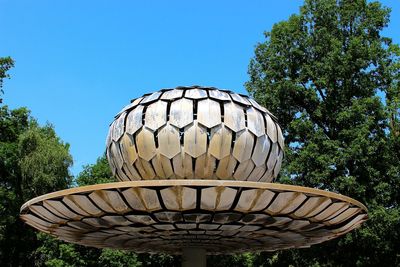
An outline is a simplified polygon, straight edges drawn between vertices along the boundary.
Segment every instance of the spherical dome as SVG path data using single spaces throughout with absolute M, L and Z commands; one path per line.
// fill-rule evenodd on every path
M 114 175 L 120 180 L 177 179 L 209 179 L 242 180 L 269 182 L 276 178 L 279 172 L 283 156 L 283 136 L 275 117 L 266 109 L 262 107 L 255 101 L 247 96 L 237 94 L 230 91 L 209 87 L 191 86 L 193 87 L 178 87 L 174 89 L 164 89 L 135 99 L 118 113 L 110 127 L 106 143 L 107 147 L 107 157 Z

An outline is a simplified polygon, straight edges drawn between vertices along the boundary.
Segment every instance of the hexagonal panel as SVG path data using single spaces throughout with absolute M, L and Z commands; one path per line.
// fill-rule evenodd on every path
M 193 101 L 188 99 L 180 99 L 173 102 L 172 103 L 170 108 L 169 119 L 169 123 L 179 128 L 182 128 L 190 124 L 193 120 Z
M 170 124 L 168 122 L 158 133 L 158 142 L 159 144 L 158 151 L 163 155 L 170 159 L 171 159 L 179 153 L 181 148 L 180 145 L 180 141 L 179 130 Z
M 221 123 L 221 113 L 220 104 L 217 102 L 209 99 L 205 99 L 198 102 L 198 107 L 197 118 L 198 122 L 205 126 L 209 128 L 211 128 Z
M 166 124 L 167 118 L 167 102 L 161 101 L 157 101 L 157 102 L 150 104 L 147 109 L 145 113 L 145 126 L 155 131 L 161 127 Z
M 138 130 L 142 127 L 142 122 L 143 106 L 137 106 L 137 107 L 129 112 L 126 119 L 126 132 L 132 135 Z
M 136 142 L 138 151 L 138 155 L 145 160 L 149 161 L 150 159 L 154 157 L 156 153 L 156 149 L 153 132 L 148 129 L 144 127 L 140 131 L 137 135 L 136 138 Z
M 184 140 L 184 145 L 183 147 L 185 152 L 195 158 L 205 153 L 207 149 L 207 132 L 205 128 L 197 123 L 197 121 L 193 121 L 195 122 L 191 126 L 185 127 Z

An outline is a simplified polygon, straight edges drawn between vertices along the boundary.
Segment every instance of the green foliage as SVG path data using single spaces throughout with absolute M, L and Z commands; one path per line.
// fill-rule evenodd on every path
M 101 266 L 120 267 L 128 266 L 137 267 L 142 266 L 142 265 L 139 261 L 138 263 L 137 255 L 131 252 L 121 251 L 122 250 L 103 249 L 101 254 L 99 258 L 99 263 Z
M 92 164 L 84 166 L 82 172 L 79 173 L 76 180 L 77 184 L 80 186 L 90 185 L 102 183 L 116 182 L 115 178 L 112 175 L 107 159 L 105 155 L 102 155 L 104 156 L 98 158 L 95 164 Z
M 41 245 L 35 250 L 35 266 L 62 267 L 99 266 L 119 267 L 128 266 L 136 267 L 143 265 L 138 260 L 137 255 L 131 252 L 117 250 L 105 249 L 101 250 L 72 244 L 63 242 L 43 233 L 38 233 L 38 238 L 41 242 Z
M 399 217 L 400 169 L 398 163 L 400 159 L 399 115 L 400 109 L 400 48 L 389 38 L 381 36 L 381 31 L 388 25 L 390 10 L 377 2 L 368 2 L 364 0 L 306 0 L 298 15 L 293 15 L 287 20 L 275 24 L 270 32 L 265 33 L 266 40 L 257 46 L 249 67 L 250 81 L 246 83 L 247 90 L 261 103 L 270 109 L 278 118 L 285 132 L 286 158 L 280 178 L 280 182 L 302 185 L 324 189 L 348 195 L 365 203 L 369 209 L 370 220 L 361 228 L 348 234 L 344 237 L 304 250 L 294 250 L 260 254 L 256 260 L 256 265 L 337 266 L 356 265 L 361 266 L 382 264 L 390 266 L 400 264 L 399 241 L 400 222 Z
M 30 118 L 28 109 L 24 108 L 9 110 L 7 106 L 0 106 L 0 113 L 0 261 L 3 266 L 33 265 L 30 260 L 32 252 L 37 245 L 37 241 L 33 229 L 23 224 L 19 217 L 19 209 L 24 202 L 39 195 L 68 187 L 71 181 L 68 169 L 72 162 L 68 144 L 64 144 L 57 136 L 51 125 L 40 127 L 34 119 Z
M 3 81 L 5 78 L 9 78 L 9 74 L 6 72 L 14 66 L 14 62 L 12 58 L 8 57 L 0 57 L 0 97 L 4 92 L 2 88 L 3 86 Z M 0 103 L 2 103 L 2 98 L 0 98 Z
M 217 255 L 219 256 L 208 256 L 207 259 L 207 266 L 214 267 L 223 267 L 227 266 L 244 267 L 248 267 L 257 266 L 259 265 L 255 265 L 256 254 L 248 253 L 244 253 L 242 254 L 238 254 L 231 256 Z

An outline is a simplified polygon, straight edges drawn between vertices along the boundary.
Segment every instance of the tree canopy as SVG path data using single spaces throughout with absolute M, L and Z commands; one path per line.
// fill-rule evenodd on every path
M 0 113 L 0 262 L 5 266 L 31 265 L 31 253 L 37 245 L 34 231 L 19 219 L 19 211 L 22 204 L 32 198 L 49 192 L 67 188 L 73 179 L 67 170 L 72 163 L 72 158 L 69 153 L 69 145 L 62 142 L 56 134 L 52 125 L 39 126 L 37 122 L 29 116 L 29 111 L 25 108 L 9 110 L 7 106 L 0 106 Z
M 249 67 L 250 80 L 246 84 L 248 91 L 262 104 L 278 117 L 283 129 L 287 146 L 285 163 L 281 172 L 280 182 L 302 185 L 329 190 L 347 195 L 365 203 L 369 209 L 369 221 L 358 230 L 338 239 L 304 250 L 291 250 L 266 255 L 275 257 L 272 265 L 286 264 L 339 266 L 354 265 L 400 264 L 400 211 L 398 206 L 400 189 L 399 148 L 399 110 L 400 84 L 399 48 L 390 38 L 382 36 L 382 30 L 388 25 L 390 10 L 379 3 L 362 0 L 306 0 L 299 13 L 291 16 L 288 20 L 275 24 L 271 31 L 265 33 L 265 41 L 257 45 Z
M 14 62 L 12 58 L 10 57 L 0 57 L 0 96 L 2 95 L 4 93 L 3 88 L 3 81 L 5 78 L 9 78 L 8 70 L 12 68 L 14 66 Z M 2 98 L 0 97 L 0 102 L 1 104 L 2 102 Z

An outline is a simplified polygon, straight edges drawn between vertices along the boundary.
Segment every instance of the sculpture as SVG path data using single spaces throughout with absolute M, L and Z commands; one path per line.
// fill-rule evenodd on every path
M 105 247 L 132 250 L 138 252 L 165 252 L 173 254 L 183 254 L 191 259 L 198 255 L 198 266 L 205 265 L 205 254 L 218 254 L 306 247 L 340 236 L 357 227 L 367 219 L 367 210 L 364 205 L 348 197 L 323 190 L 273 183 L 279 172 L 283 157 L 283 135 L 275 117 L 251 98 L 228 91 L 209 87 L 192 86 L 166 89 L 135 99 L 119 113 L 111 125 L 107 139 L 107 157 L 113 173 L 120 182 L 67 189 L 38 197 L 27 202 L 21 208 L 21 218 L 28 224 L 41 231 L 48 233 L 68 242 L 101 248 Z

